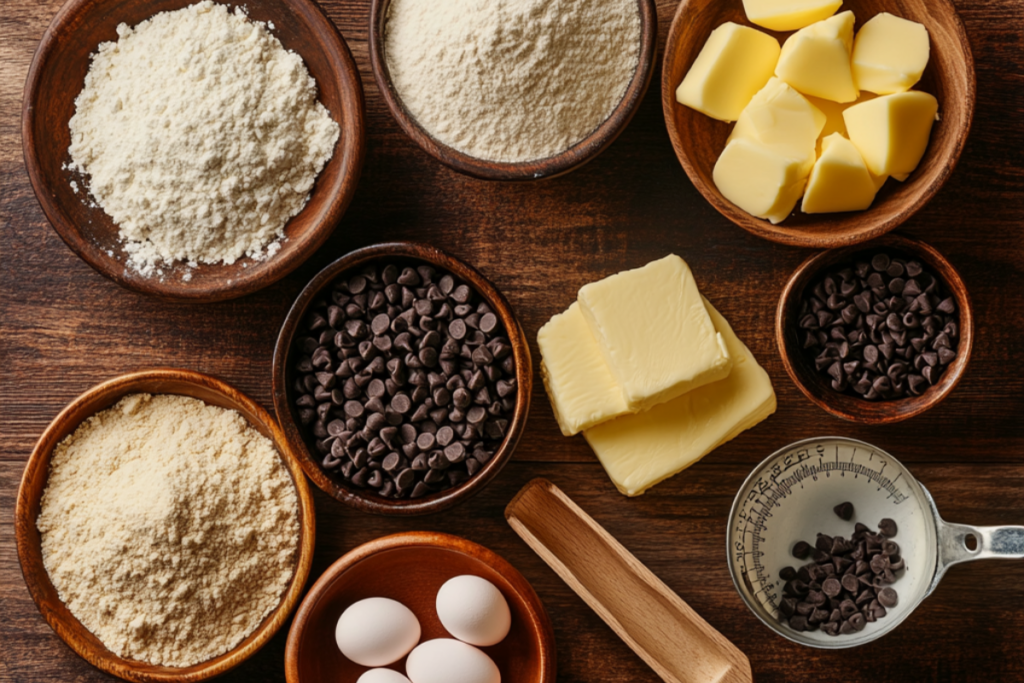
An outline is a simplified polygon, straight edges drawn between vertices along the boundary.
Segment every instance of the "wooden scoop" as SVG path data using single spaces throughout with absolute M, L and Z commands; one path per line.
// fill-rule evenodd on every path
M 670 683 L 737 683 L 753 681 L 748 659 L 739 649 L 712 627 L 558 488 L 547 480 L 538 478 L 526 485 L 506 508 L 505 515 L 510 525 L 599 616 L 664 680 Z

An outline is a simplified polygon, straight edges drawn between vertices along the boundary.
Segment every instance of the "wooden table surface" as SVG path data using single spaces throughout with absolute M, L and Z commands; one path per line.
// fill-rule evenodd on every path
M 97 382 L 134 369 L 167 364 L 207 372 L 233 383 L 270 409 L 272 347 L 287 308 L 309 277 L 348 250 L 384 239 L 417 239 L 436 244 L 475 264 L 507 294 L 531 339 L 550 316 L 566 308 L 582 284 L 674 252 L 688 260 L 701 286 L 770 373 L 778 395 L 778 413 L 684 472 L 634 500 L 618 495 L 582 438 L 562 438 L 537 378 L 529 425 L 513 461 L 482 495 L 451 511 L 419 519 L 390 519 L 355 513 L 316 490 L 318 540 L 313 579 L 346 550 L 384 534 L 416 528 L 463 535 L 504 555 L 535 585 L 555 626 L 560 681 L 657 681 L 655 674 L 520 540 L 503 519 L 504 504 L 531 478 L 542 475 L 555 482 L 712 624 L 749 655 L 757 681 L 1024 681 L 1024 563 L 991 561 L 953 568 L 935 593 L 902 626 L 868 650 L 825 652 L 798 647 L 769 632 L 743 605 L 728 578 L 724 525 L 733 496 L 749 470 L 769 453 L 797 439 L 832 433 L 864 439 L 897 455 L 931 491 L 946 519 L 981 525 L 1024 523 L 1024 11 L 1022 0 L 958 0 L 977 63 L 978 97 L 974 126 L 962 158 L 946 188 L 902 230 L 936 245 L 962 273 L 976 305 L 977 341 L 965 378 L 945 402 L 927 414 L 895 426 L 869 428 L 842 423 L 813 406 L 796 390 L 783 370 L 771 335 L 776 298 L 787 276 L 810 253 L 761 241 L 725 221 L 695 192 L 672 153 L 659 104 L 658 73 L 633 123 L 601 157 L 566 177 L 534 184 L 489 183 L 462 177 L 433 161 L 406 138 L 387 112 L 370 73 L 367 49 L 368 0 L 326 0 L 323 4 L 356 55 L 367 97 L 369 153 L 355 200 L 330 241 L 306 264 L 277 285 L 240 300 L 205 306 L 167 304 L 119 288 L 75 257 L 48 225 L 30 189 L 22 158 L 19 128 L 22 84 L 35 46 L 60 0 L 1 0 L 0 5 L 0 409 L 0 681 L 97 681 L 107 679 L 65 647 L 40 616 L 23 583 L 14 545 L 13 507 L 24 463 L 43 428 L 69 400 Z M 282 631 L 263 651 L 223 681 L 284 681 Z M 675 7 L 674 0 L 658 2 L 662 44 Z

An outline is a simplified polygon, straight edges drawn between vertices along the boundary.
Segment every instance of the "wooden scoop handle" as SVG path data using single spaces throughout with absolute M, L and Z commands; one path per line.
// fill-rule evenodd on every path
M 748 659 L 739 649 L 712 627 L 558 488 L 547 480 L 539 478 L 527 484 L 507 506 L 505 516 L 510 525 L 526 542 L 662 679 L 669 683 L 737 683 L 753 681 Z

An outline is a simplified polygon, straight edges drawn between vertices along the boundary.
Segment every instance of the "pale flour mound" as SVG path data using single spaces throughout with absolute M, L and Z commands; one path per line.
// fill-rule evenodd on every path
M 394 86 L 407 110 L 432 137 L 473 157 L 502 162 L 518 162 L 554 156 L 581 141 L 607 119 L 623 97 L 638 65 L 641 36 L 638 0 L 392 0 L 385 29 L 385 54 Z
M 86 421 L 55 448 L 38 519 L 44 566 L 62 601 L 83 625 L 119 656 L 165 666 L 189 666 L 228 652 L 252 632 L 279 603 L 293 576 L 299 540 L 298 501 L 293 481 L 271 441 L 257 432 L 239 413 L 183 396 L 134 394 Z
M 118 41 L 99 44 L 70 122 L 72 168 L 89 175 L 91 194 L 118 225 L 133 266 L 145 276 L 156 274 L 162 262 L 232 263 L 241 257 L 266 258 L 276 252 L 285 224 L 304 207 L 316 177 L 332 155 L 340 128 L 316 97 L 316 86 L 299 55 L 285 50 L 263 23 L 250 21 L 240 7 L 231 14 L 226 7 L 206 0 L 180 10 L 160 13 L 134 27 L 118 25 Z

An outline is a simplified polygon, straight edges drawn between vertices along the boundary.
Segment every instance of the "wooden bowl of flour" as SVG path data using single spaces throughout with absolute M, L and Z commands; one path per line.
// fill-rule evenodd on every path
M 24 155 L 32 186 L 47 218 L 68 246 L 98 272 L 127 288 L 167 299 L 208 302 L 244 296 L 277 281 L 299 266 L 321 246 L 335 228 L 354 194 L 364 155 L 364 105 L 360 77 L 345 42 L 314 0 L 247 0 L 243 3 L 225 2 L 230 8 L 241 3 L 252 20 L 273 23 L 270 31 L 286 48 L 300 55 L 317 85 L 318 98 L 341 128 L 332 157 L 317 177 L 306 206 L 287 223 L 279 251 L 267 260 L 240 259 L 231 265 L 205 264 L 192 268 L 182 262 L 163 268 L 163 274 L 145 277 L 125 265 L 129 257 L 118 238 L 119 228 L 88 192 L 88 178 L 68 169 L 70 137 L 69 122 L 90 65 L 90 59 L 100 43 L 118 40 L 117 28 L 122 22 L 132 27 L 160 12 L 182 9 L 198 0 L 68 0 L 50 23 L 31 62 L 23 98 L 22 131 Z
M 37 442 L 26 467 L 18 493 L 15 514 L 15 536 L 22 570 L 29 592 L 47 622 L 64 642 L 83 658 L 103 671 L 126 680 L 147 683 L 193 682 L 205 680 L 234 668 L 256 653 L 285 624 L 300 598 L 311 567 L 315 535 L 315 517 L 312 496 L 297 456 L 275 420 L 258 403 L 224 382 L 200 373 L 177 369 L 156 369 L 122 375 L 93 387 L 71 402 L 50 424 Z M 206 662 L 187 667 L 156 666 L 119 657 L 83 626 L 61 601 L 43 564 L 40 535 L 36 523 L 40 513 L 42 495 L 48 480 L 51 456 L 55 446 L 91 416 L 110 407 L 125 396 L 133 393 L 174 394 L 199 399 L 208 404 L 234 410 L 240 413 L 255 430 L 272 441 L 288 471 L 298 496 L 300 536 L 294 574 L 278 605 L 251 634 L 232 650 Z
M 570 172 L 590 161 L 611 145 L 631 120 L 647 90 L 653 73 L 657 40 L 657 10 L 654 0 L 637 0 L 640 22 L 640 42 L 637 66 L 622 98 L 604 121 L 583 138 L 564 151 L 545 158 L 518 162 L 492 161 L 472 156 L 451 146 L 431 135 L 407 109 L 394 85 L 386 54 L 385 32 L 392 0 L 372 0 L 369 31 L 371 67 L 379 89 L 393 117 L 408 136 L 429 155 L 458 172 L 484 180 L 524 181 L 555 177 Z M 532 131 L 522 130 L 522 136 L 529 137 Z M 424 40 L 430 40 L 429 31 L 424 33 Z

